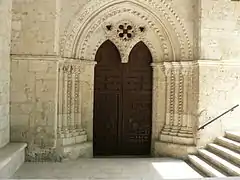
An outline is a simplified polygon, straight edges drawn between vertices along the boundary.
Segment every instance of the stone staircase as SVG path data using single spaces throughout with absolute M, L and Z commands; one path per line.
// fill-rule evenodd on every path
M 240 176 L 240 132 L 226 132 L 224 137 L 220 137 L 216 138 L 215 142 L 213 143 L 208 144 L 205 148 L 206 149 L 199 149 L 197 155 L 188 155 L 188 160 L 191 166 L 196 170 L 202 175 L 206 177 L 221 177 L 236 176 Z

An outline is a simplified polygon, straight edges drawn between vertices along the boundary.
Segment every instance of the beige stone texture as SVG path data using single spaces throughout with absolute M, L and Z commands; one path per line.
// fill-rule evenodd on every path
M 11 104 L 10 108 L 11 118 L 11 140 L 17 142 L 27 142 L 30 149 L 31 148 L 36 147 L 40 147 L 44 149 L 53 147 L 56 143 L 56 125 L 55 118 L 56 107 L 55 103 L 56 95 L 56 73 L 57 69 L 56 62 L 49 58 L 41 57 L 26 57 L 12 56 L 11 83 Z
M 9 99 L 10 71 L 10 50 L 11 30 L 11 19 L 12 15 L 11 14 L 12 2 L 11 0 L 7 1 L 1 0 L 0 3 L 0 56 L 0 148 L 6 145 L 9 141 Z
M 232 62 L 228 61 L 224 62 L 218 61 L 201 61 L 199 64 L 199 74 L 200 72 L 199 81 L 199 85 L 200 89 L 199 96 L 199 125 L 202 125 L 207 122 L 217 117 L 226 111 L 230 109 L 239 103 L 240 81 L 239 82 L 240 74 L 239 67 L 239 62 Z M 228 130 L 240 130 L 240 125 L 239 118 L 240 110 L 238 106 L 234 111 L 227 114 L 219 119 L 215 122 L 210 125 L 203 130 L 199 131 L 198 138 L 198 146 L 203 146 L 208 143 L 214 140 L 217 136 L 224 135 L 224 132 Z
M 238 60 L 240 57 L 240 5 L 238 1 L 218 0 L 219 1 L 211 0 L 202 0 L 201 3 L 201 19 L 200 17 L 201 24 L 200 37 L 201 35 L 200 50 L 200 59 L 213 60 L 217 59 L 218 60 Z
M 57 4 L 60 0 L 27 0 L 25 1 L 13 0 L 13 6 L 12 29 L 12 35 L 11 54 L 20 54 L 43 55 L 56 55 L 58 52 L 58 29 L 57 18 L 59 17 L 57 14 Z
M 239 71 L 240 43 L 240 30 L 239 26 L 240 8 L 240 3 L 236 1 L 218 0 L 220 1 L 209 0 L 202 0 L 200 4 L 201 9 L 200 14 L 200 21 L 201 27 L 199 32 L 200 36 L 199 47 L 199 105 L 198 113 L 196 115 L 199 119 L 199 126 L 215 118 L 239 103 Z M 212 141 L 218 136 L 223 135 L 225 130 L 239 130 L 240 127 L 239 116 L 240 111 L 238 107 L 234 111 L 227 114 L 219 119 L 215 122 L 199 132 L 197 135 L 197 146 L 203 146 Z

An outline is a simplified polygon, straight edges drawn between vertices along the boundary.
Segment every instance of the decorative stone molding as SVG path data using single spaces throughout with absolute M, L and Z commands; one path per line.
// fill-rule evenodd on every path
M 169 63 L 165 62 L 165 68 L 167 83 L 167 106 L 166 104 L 167 110 L 167 115 L 165 124 L 161 132 L 159 137 L 160 141 L 179 144 L 190 144 L 188 145 L 194 144 L 194 132 L 193 128 L 194 124 L 192 116 L 194 112 L 194 107 L 196 104 L 191 102 L 194 100 L 192 95 L 195 91 L 193 86 L 194 76 L 196 76 L 194 69 L 196 64 L 193 62 L 175 62 Z
M 84 130 L 82 130 L 81 121 L 81 100 L 80 93 L 81 95 L 80 82 L 80 75 L 82 71 L 82 69 L 81 64 L 65 62 L 59 62 L 58 67 L 58 118 L 57 125 L 58 123 L 57 129 L 58 137 L 62 137 L 75 136 L 76 132 L 80 132 Z
M 94 60 L 96 52 L 100 45 L 105 41 L 109 39 L 115 43 L 119 50 L 124 62 L 126 63 L 128 55 L 132 48 L 137 42 L 142 41 L 148 46 L 153 56 L 154 61 L 187 60 L 192 59 L 192 46 L 188 37 L 188 34 L 180 18 L 174 10 L 163 0 L 159 1 L 155 0 L 140 0 L 136 1 L 130 0 L 106 0 L 96 1 L 95 0 L 89 2 L 83 9 L 78 12 L 74 21 L 70 22 L 63 38 L 61 42 L 61 55 L 64 57 L 69 57 L 73 58 Z M 135 24 L 147 27 L 147 31 L 142 36 L 135 35 L 132 42 L 127 44 L 118 41 L 115 37 L 109 37 L 105 32 L 106 24 L 116 26 L 118 22 L 125 19 L 130 21 Z

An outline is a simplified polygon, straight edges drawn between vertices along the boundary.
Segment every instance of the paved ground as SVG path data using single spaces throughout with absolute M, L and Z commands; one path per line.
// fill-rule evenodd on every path
M 98 179 L 105 180 L 103 179 L 112 180 L 146 180 L 169 179 L 178 179 L 197 178 L 201 178 L 201 176 L 193 170 L 184 162 L 180 160 L 161 158 L 154 159 L 146 158 L 140 159 L 136 158 L 126 159 L 114 158 L 116 159 L 83 159 L 75 161 L 60 163 L 25 163 L 16 173 L 12 178 L 33 179 L 55 179 L 74 178 L 78 178 L 86 180 L 94 180 Z

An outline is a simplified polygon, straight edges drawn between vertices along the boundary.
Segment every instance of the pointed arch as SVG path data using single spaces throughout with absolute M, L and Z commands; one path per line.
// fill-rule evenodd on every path
M 121 59 L 120 54 L 117 48 L 113 42 L 109 40 L 106 40 L 98 49 L 95 57 L 95 61 L 99 64 L 96 65 L 100 66 L 98 65 L 112 66 L 117 65 L 121 63 Z
M 133 64 L 137 66 L 141 66 L 142 67 L 146 66 L 147 67 L 148 65 L 149 67 L 152 62 L 152 57 L 151 53 L 149 49 L 145 44 L 143 41 L 141 41 L 137 43 L 132 49 L 129 55 L 129 60 L 128 62 L 130 65 Z

